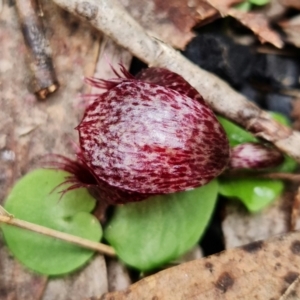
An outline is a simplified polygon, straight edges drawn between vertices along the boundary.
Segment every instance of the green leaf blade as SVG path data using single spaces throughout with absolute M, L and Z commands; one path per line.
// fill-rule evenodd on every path
M 244 12 L 246 12 L 250 11 L 252 6 L 250 2 L 246 1 L 243 2 L 235 5 L 234 8 Z
M 220 116 L 216 117 L 222 125 L 226 133 L 229 140 L 230 146 L 233 147 L 243 143 L 252 142 L 258 142 L 258 140 L 251 134 L 232 122 Z
M 269 0 L 249 0 L 249 2 L 255 5 L 262 6 L 267 4 L 271 1 Z
M 253 178 L 243 178 L 239 179 L 220 179 L 220 194 L 227 197 L 240 199 L 250 212 L 256 212 L 262 209 L 268 205 L 280 195 L 284 189 L 284 185 L 282 181 L 278 180 L 259 179 Z
M 114 248 L 121 259 L 126 263 L 142 271 L 150 270 L 162 265 L 183 254 L 196 244 L 203 233 L 209 221 L 216 202 L 218 190 L 218 184 L 216 180 L 207 185 L 190 191 L 161 196 L 152 197 L 147 200 L 137 203 L 132 203 L 117 207 L 114 215 L 105 230 L 104 236 Z
M 69 191 L 60 199 L 59 190 L 52 190 L 64 181 L 68 173 L 60 171 L 48 170 L 35 170 L 24 177 L 16 184 L 5 202 L 5 208 L 17 218 L 23 220 L 94 241 L 99 241 L 102 236 L 102 230 L 97 219 L 89 213 L 95 207 L 95 200 L 89 194 L 86 189 L 79 189 L 75 191 Z M 2 228 L 7 245 L 18 260 L 31 269 L 39 273 L 49 275 L 58 275 L 68 273 L 78 268 L 87 262 L 94 252 L 72 244 L 20 228 L 16 228 L 8 225 L 3 225 Z

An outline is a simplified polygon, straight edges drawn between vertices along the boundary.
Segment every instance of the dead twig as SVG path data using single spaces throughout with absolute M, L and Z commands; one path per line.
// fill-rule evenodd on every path
M 58 5 L 76 15 L 86 19 L 96 28 L 100 30 L 137 57 L 151 66 L 165 67 L 181 75 L 195 87 L 201 94 L 214 111 L 239 124 L 251 132 L 256 136 L 264 139 L 272 143 L 280 150 L 300 162 L 300 133 L 292 130 L 274 121 L 270 115 L 249 101 L 242 95 L 233 90 L 228 84 L 214 75 L 198 67 L 172 48 L 147 34 L 145 30 L 132 18 L 116 0 L 53 0 Z
M 257 175 L 257 177 L 268 179 L 277 179 L 289 181 L 296 182 L 300 183 L 300 174 L 286 173 L 264 173 L 266 174 Z
M 20 23 L 25 42 L 28 50 L 30 62 L 30 67 L 33 73 L 32 89 L 39 99 L 45 99 L 50 94 L 54 92 L 58 89 L 59 85 L 54 69 L 51 56 L 51 52 L 49 44 L 45 36 L 42 20 L 42 14 L 38 12 L 39 6 L 38 8 L 37 0 L 16 0 L 16 5 Z
M 231 171 L 227 171 L 221 176 L 224 176 L 224 178 L 255 178 L 274 179 L 278 179 L 293 182 L 299 183 L 300 181 L 300 174 L 291 173 L 277 172 L 260 172 L 256 173 L 252 172 L 246 172 L 238 170 L 229 170 Z
M 95 242 L 79 237 L 69 234 L 61 232 L 42 226 L 18 219 L 13 217 L 13 215 L 9 214 L 4 208 L 0 206 L 0 223 L 4 223 L 13 226 L 25 229 L 44 235 L 59 239 L 79 246 L 88 249 L 99 252 L 106 255 L 114 257 L 116 256 L 115 250 L 111 247 L 107 245 L 100 243 Z

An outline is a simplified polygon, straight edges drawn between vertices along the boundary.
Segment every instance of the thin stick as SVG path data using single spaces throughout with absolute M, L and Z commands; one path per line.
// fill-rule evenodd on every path
M 37 0 L 16 0 L 16 6 L 22 31 L 29 55 L 30 65 L 34 77 L 32 83 L 33 92 L 41 99 L 45 99 L 50 94 L 54 92 L 58 89 L 59 85 L 54 69 L 52 61 L 49 43 L 46 38 L 42 21 L 42 15 L 37 11 L 39 10 Z
M 11 216 L 3 215 L 0 214 L 0 223 L 4 223 L 10 225 L 25 229 L 55 238 L 80 246 L 87 249 L 93 250 L 112 257 L 116 256 L 115 250 L 111 247 L 107 245 L 100 243 L 95 242 L 79 237 L 69 234 L 61 232 L 45 227 L 35 224 L 22 220 L 17 219 Z
M 228 84 L 214 75 L 198 67 L 172 48 L 147 34 L 145 30 L 127 13 L 117 0 L 52 0 L 57 4 L 74 14 L 87 20 L 95 27 L 110 37 L 118 44 L 122 46 L 150 66 L 155 66 L 164 67 L 181 75 L 193 86 L 200 92 L 206 101 L 212 108 L 216 112 L 239 124 L 257 136 L 266 140 L 272 143 L 283 152 L 289 155 L 300 163 L 300 132 L 293 131 L 273 120 L 270 115 L 249 101 L 242 95 L 233 90 Z
M 295 182 L 300 182 L 300 174 L 288 173 L 282 173 L 278 172 L 280 173 L 267 173 L 259 175 L 258 173 L 257 177 L 269 179 L 278 179 Z
M 257 173 L 248 173 L 241 171 L 235 170 L 231 170 L 233 171 L 226 171 L 226 173 L 224 173 L 224 178 L 256 178 L 273 179 L 277 179 L 294 182 L 300 182 L 300 174 L 290 173 L 277 172 L 269 173 L 265 172 Z

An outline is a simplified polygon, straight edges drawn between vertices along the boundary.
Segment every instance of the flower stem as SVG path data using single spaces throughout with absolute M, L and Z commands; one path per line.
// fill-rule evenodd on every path
M 0 223 L 4 223 L 13 226 L 21 228 L 35 232 L 55 238 L 80 246 L 87 249 L 93 250 L 112 257 L 116 256 L 115 250 L 111 247 L 107 245 L 100 243 L 95 242 L 79 237 L 66 233 L 55 230 L 42 226 L 22 220 L 15 218 L 10 214 L 0 205 Z

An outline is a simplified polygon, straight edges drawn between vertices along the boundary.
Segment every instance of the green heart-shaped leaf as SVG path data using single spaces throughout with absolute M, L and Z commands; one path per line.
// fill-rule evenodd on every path
M 229 140 L 230 146 L 233 147 L 243 143 L 252 142 L 258 142 L 258 140 L 251 134 L 232 122 L 220 116 L 216 117 L 222 125 L 226 133 Z
M 40 225 L 95 241 L 99 241 L 102 235 L 102 229 L 97 219 L 89 213 L 95 207 L 95 199 L 91 197 L 87 190 L 83 188 L 68 192 L 60 199 L 61 195 L 55 187 L 62 183 L 69 174 L 62 171 L 39 169 L 30 173 L 17 182 L 7 199 L 5 203 L 5 209 L 17 218 Z M 3 225 L 2 228 L 7 245 L 14 255 L 24 264 L 28 267 L 40 273 L 50 275 L 55 275 L 67 273 L 78 268 L 88 261 L 94 252 L 69 243 L 36 233 L 7 225 Z
M 246 1 L 243 2 L 235 5 L 234 8 L 239 10 L 242 11 L 246 12 L 250 11 L 252 6 L 250 2 Z
M 270 1 L 271 0 L 249 0 L 250 3 L 260 6 L 268 4 Z
M 174 259 L 183 254 L 197 243 L 204 231 L 209 221 L 215 205 L 218 191 L 218 186 L 217 181 L 213 181 L 205 186 L 188 191 L 166 195 L 152 197 L 144 201 L 137 203 L 132 203 L 116 207 L 115 212 L 104 233 L 105 237 L 114 248 L 119 256 L 125 263 L 143 271 L 150 270 Z
M 242 201 L 249 211 L 256 212 L 260 210 L 266 206 L 282 193 L 284 186 L 283 182 L 279 180 L 275 180 L 261 179 L 252 178 L 250 179 L 220 179 L 220 189 L 219 191 L 223 196 L 237 198 Z

